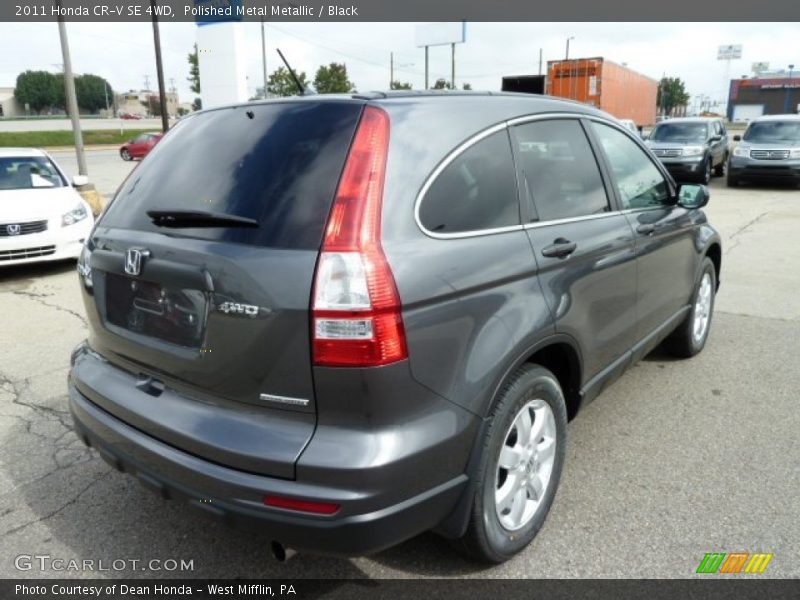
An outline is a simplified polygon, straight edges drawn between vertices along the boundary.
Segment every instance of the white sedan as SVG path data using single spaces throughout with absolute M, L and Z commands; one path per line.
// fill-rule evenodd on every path
M 76 175 L 71 184 L 64 173 L 47 153 L 41 150 L 29 149 L 0 148 L 0 267 L 7 265 L 77 258 L 81 253 L 84 240 L 88 237 L 94 222 L 91 209 L 72 186 L 87 184 L 87 178 Z

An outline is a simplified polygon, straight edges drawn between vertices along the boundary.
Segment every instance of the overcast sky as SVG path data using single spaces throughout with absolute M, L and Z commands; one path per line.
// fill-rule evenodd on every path
M 793 62 L 800 69 L 800 37 L 797 23 L 467 23 L 467 41 L 456 48 L 456 78 L 458 86 L 467 81 L 476 89 L 499 90 L 501 75 L 537 73 L 539 48 L 543 49 L 544 61 L 564 58 L 566 37 L 574 36 L 570 48 L 571 58 L 602 56 L 657 79 L 663 74 L 682 77 L 693 97 L 703 94 L 722 100 L 727 90 L 725 63 L 716 59 L 717 46 L 725 44 L 743 44 L 743 59 L 731 62 L 730 77 L 750 73 L 751 62 L 768 61 L 771 68 L 784 69 Z M 281 23 L 267 25 L 267 60 L 270 73 L 280 62 L 274 48 L 279 47 L 297 70 L 305 71 L 311 80 L 318 65 L 345 61 L 350 77 L 360 91 L 389 87 L 389 52 L 395 52 L 396 79 L 411 82 L 416 90 L 424 86 L 424 51 L 415 47 L 415 23 Z M 105 76 L 116 90 L 142 89 L 147 75 L 153 88 L 156 78 L 150 23 L 67 23 L 74 71 Z M 26 69 L 58 70 L 61 57 L 56 23 L 33 23 L 13 24 L 4 22 L 0 24 L 0 86 L 12 86 L 18 73 Z M 193 23 L 162 24 L 161 31 L 167 88 L 172 78 L 183 102 L 192 100 L 186 80 L 189 71 L 186 56 L 195 41 L 196 27 Z M 260 24 L 246 22 L 248 89 L 251 95 L 262 82 Z M 431 82 L 450 75 L 450 47 L 435 47 L 431 49 Z

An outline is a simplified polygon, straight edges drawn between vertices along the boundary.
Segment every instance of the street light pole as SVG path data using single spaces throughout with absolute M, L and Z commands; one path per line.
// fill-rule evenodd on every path
M 87 177 L 88 173 L 85 156 L 83 138 L 81 129 L 72 68 L 68 39 L 64 19 L 59 9 L 58 24 L 64 69 L 65 100 L 68 112 L 71 120 L 79 174 Z M 58 0 L 57 8 L 60 8 L 60 0 Z
M 790 113 L 790 106 L 791 90 L 793 69 L 795 65 L 793 64 L 789 64 L 789 74 L 788 81 L 786 85 L 784 113 Z
M 267 70 L 267 58 L 266 54 L 265 33 L 265 25 L 263 17 L 261 19 L 261 31 L 262 53 L 263 82 L 263 89 L 264 99 L 268 98 L 267 97 L 267 85 L 268 81 Z
M 150 0 L 151 7 L 156 63 L 161 113 L 162 127 L 162 131 L 166 133 L 169 127 L 167 103 L 164 80 L 163 68 L 161 52 L 160 35 L 158 21 L 158 17 L 156 11 L 156 0 Z
M 570 41 L 576 38 L 573 37 L 575 36 L 571 36 L 566 39 L 566 45 L 565 60 L 569 60 L 569 55 Z

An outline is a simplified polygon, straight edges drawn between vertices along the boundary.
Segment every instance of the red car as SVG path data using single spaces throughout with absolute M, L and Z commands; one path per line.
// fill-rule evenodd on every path
M 144 158 L 160 140 L 164 134 L 161 133 L 143 133 L 123 145 L 120 150 L 120 155 L 123 160 L 127 161 Z

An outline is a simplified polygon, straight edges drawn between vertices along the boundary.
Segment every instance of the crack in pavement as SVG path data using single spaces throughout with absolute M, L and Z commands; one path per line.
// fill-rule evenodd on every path
M 21 290 L 15 290 L 10 293 L 19 296 L 26 297 L 43 305 L 43 306 L 55 309 L 59 311 L 65 312 L 79 319 L 84 326 L 88 326 L 85 316 L 74 310 L 57 304 L 52 304 L 45 301 L 44 298 L 52 297 L 53 294 L 46 294 Z
M 760 214 L 744 225 L 740 227 L 732 234 L 728 238 L 728 242 L 733 240 L 742 234 L 745 233 L 748 228 L 755 224 L 759 221 L 764 217 L 769 214 L 769 210 Z M 726 252 L 730 252 L 740 244 L 742 240 L 736 240 L 733 244 L 726 249 Z
M 34 524 L 43 522 L 56 516 L 67 508 L 75 504 L 89 489 L 112 473 L 110 468 L 93 479 L 74 496 L 68 501 L 56 509 L 41 517 L 6 531 L 1 534 L 5 536 L 18 532 Z

